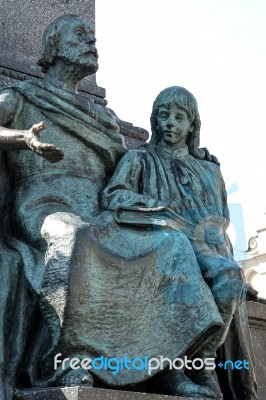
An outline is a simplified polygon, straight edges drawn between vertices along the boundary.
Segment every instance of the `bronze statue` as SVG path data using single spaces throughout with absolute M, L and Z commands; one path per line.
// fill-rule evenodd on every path
M 20 276 L 21 271 L 13 271 L 12 264 L 23 264 L 23 274 L 32 293 L 37 294 L 42 308 L 51 307 L 49 298 L 54 296 L 55 287 L 47 285 L 46 273 L 51 275 L 51 269 L 63 264 L 58 279 L 63 279 L 64 265 L 71 257 L 71 249 L 75 244 L 75 232 L 68 227 L 73 223 L 68 219 L 64 221 L 66 237 L 62 234 L 58 239 L 69 251 L 68 255 L 57 252 L 58 266 L 49 264 L 49 249 L 47 254 L 49 267 L 45 266 L 46 241 L 51 246 L 57 246 L 51 236 L 54 234 L 53 221 L 44 233 L 41 228 L 47 216 L 55 215 L 59 211 L 71 216 L 75 214 L 85 219 L 98 212 L 99 208 L 98 200 L 99 194 L 116 162 L 125 151 L 122 137 L 115 119 L 107 108 L 92 103 L 77 92 L 77 84 L 83 77 L 95 73 L 98 67 L 98 55 L 95 45 L 95 36 L 88 22 L 74 15 L 60 17 L 49 25 L 44 34 L 43 43 L 44 48 L 43 56 L 39 62 L 45 74 L 45 79 L 20 82 L 1 90 L 0 97 L 0 146 L 2 153 L 2 163 L 9 173 L 1 176 L 2 203 L 7 202 L 9 206 L 5 213 L 9 217 L 2 228 L 5 239 L 2 246 L 11 258 L 6 268 L 10 273 L 1 297 L 1 321 L 6 320 L 15 308 L 14 292 L 16 288 L 14 278 Z M 23 331 L 16 337 L 17 348 L 9 354 L 3 350 L 8 348 L 7 341 L 11 334 L 10 325 L 1 323 L 1 383 L 0 396 L 4 400 L 3 380 L 12 382 L 16 373 L 16 367 L 21 361 L 19 357 L 25 350 L 28 326 L 24 320 L 28 318 L 21 305 L 20 325 Z M 53 328 L 56 337 L 60 324 L 61 315 L 55 314 Z M 42 140 L 39 134 L 42 129 Z M 45 122 L 37 124 L 40 120 Z
M 2 89 L 0 93 L 0 129 L 2 208 L 2 262 L 1 279 L 4 289 L 1 294 L 0 336 L 0 398 L 10 400 L 12 386 L 20 381 L 20 370 L 28 379 L 28 385 L 39 387 L 82 384 L 130 389 L 147 385 L 147 391 L 221 399 L 221 394 L 211 375 L 203 370 L 189 377 L 166 368 L 161 372 L 126 368 L 115 374 L 109 369 L 88 370 L 81 365 L 86 358 L 138 358 L 163 356 L 172 359 L 183 356 L 212 357 L 225 338 L 233 314 L 244 296 L 244 285 L 241 272 L 233 259 L 226 231 L 228 216 L 224 186 L 219 167 L 206 159 L 212 159 L 208 152 L 199 149 L 200 119 L 194 97 L 183 88 L 166 89 L 155 101 L 152 117 L 153 138 L 151 144 L 138 151 L 128 152 L 117 166 L 110 183 L 104 188 L 125 150 L 115 117 L 107 108 L 93 103 L 78 93 L 77 82 L 98 69 L 98 58 L 94 34 L 89 24 L 77 16 L 70 15 L 59 18 L 49 25 L 44 35 L 44 54 L 39 62 L 45 74 L 44 80 L 27 81 Z M 59 353 L 63 359 L 78 358 L 80 368 L 74 371 L 69 362 L 55 369 L 54 360 Z
M 102 200 L 105 207 L 116 211 L 116 221 L 126 227 L 153 227 L 160 225 L 167 233 L 175 236 L 176 244 L 167 251 L 178 254 L 176 258 L 176 268 L 180 274 L 186 273 L 186 285 L 177 285 L 171 299 L 186 304 L 190 295 L 192 304 L 195 295 L 191 281 L 187 278 L 196 273 L 191 270 L 192 263 L 178 253 L 178 243 L 182 243 L 182 249 L 193 248 L 198 264 L 198 268 L 211 292 L 206 292 L 210 302 L 215 301 L 224 324 L 216 333 L 210 334 L 202 331 L 203 338 L 195 338 L 185 352 L 196 359 L 216 358 L 216 353 L 225 340 L 233 317 L 240 305 L 242 309 L 246 290 L 242 270 L 233 259 L 232 248 L 226 230 L 229 224 L 229 214 L 227 206 L 225 187 L 219 166 L 215 163 L 207 161 L 204 149 L 199 149 L 200 127 L 201 123 L 196 100 L 192 94 L 182 87 L 171 87 L 162 91 L 155 100 L 151 117 L 152 138 L 150 143 L 137 150 L 128 152 L 120 161 L 110 182 L 104 191 Z M 199 386 L 193 386 L 191 382 L 208 387 L 213 395 L 204 393 L 207 397 L 220 398 L 221 393 L 212 375 L 213 371 L 203 369 L 189 371 L 188 375 L 192 382 L 181 372 L 175 374 L 171 373 L 172 385 L 169 394 L 188 396 L 204 395 Z M 245 393 L 248 399 L 256 399 L 256 393 L 251 384 Z M 190 243 L 183 243 L 183 235 L 190 239 Z M 248 387 L 247 379 L 243 386 Z M 191 319 L 191 328 L 195 321 Z M 146 234 L 155 235 L 154 231 Z M 248 328 L 245 333 L 249 335 Z M 247 321 L 246 315 L 243 320 Z

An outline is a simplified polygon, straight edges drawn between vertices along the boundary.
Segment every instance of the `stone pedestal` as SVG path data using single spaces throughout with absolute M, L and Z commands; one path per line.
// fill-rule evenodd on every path
M 140 393 L 111 390 L 91 388 L 86 387 L 61 388 L 55 388 L 39 390 L 17 390 L 15 398 L 17 400 L 166 400 L 170 399 L 181 400 L 192 400 L 191 398 L 177 397 Z M 256 366 L 256 374 L 258 386 L 258 396 L 259 400 L 266 400 L 266 304 L 248 301 L 247 304 L 247 308 L 254 349 L 254 353 Z
M 43 33 L 48 24 L 58 17 L 67 14 L 73 14 L 81 16 L 90 21 L 91 25 L 95 27 L 95 0 L 48 0 L 44 1 L 20 0 L 0 0 L 0 87 L 12 83 L 16 80 L 20 80 L 35 77 L 42 77 L 41 69 L 36 63 L 41 54 L 42 38 Z M 105 90 L 97 86 L 95 74 L 81 81 L 80 89 L 86 92 L 101 98 L 105 98 Z
M 259 400 L 266 400 L 266 304 L 255 302 L 247 302 L 247 309 L 249 321 L 253 344 L 254 356 L 255 360 L 256 376 L 258 387 L 258 394 Z
M 196 400 L 189 397 L 178 397 L 163 395 L 159 395 L 131 392 L 121 391 L 105 389 L 100 389 L 75 386 L 77 387 L 65 388 L 54 388 L 42 390 L 25 390 L 17 391 L 15 398 L 15 400 Z M 199 397 L 198 400 L 202 400 L 204 399 Z
M 248 249 L 246 252 L 247 259 L 239 261 L 239 264 L 242 268 L 244 272 L 246 280 L 254 289 L 258 291 L 258 297 L 266 302 L 266 211 L 264 211 L 262 218 L 262 222 L 261 227 L 257 229 L 257 236 L 250 237 L 248 244 Z
M 44 1 L 38 0 L 0 0 L 0 88 L 20 80 L 42 78 L 41 68 L 36 64 L 41 55 L 42 45 L 42 36 L 44 31 L 48 24 L 58 17 L 67 14 L 73 14 L 78 15 L 90 21 L 91 25 L 95 28 L 95 0 L 48 0 Z M 148 132 L 141 128 L 135 127 L 130 123 L 120 120 L 119 121 L 121 132 L 125 137 L 126 147 L 131 149 L 138 147 L 146 141 L 149 136 Z M 105 89 L 98 86 L 96 82 L 96 73 L 80 81 L 79 88 L 88 99 L 92 97 L 94 102 L 103 105 L 107 105 Z

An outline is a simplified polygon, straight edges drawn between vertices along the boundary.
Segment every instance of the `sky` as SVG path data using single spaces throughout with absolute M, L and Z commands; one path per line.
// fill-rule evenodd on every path
M 183 86 L 193 93 L 197 100 L 202 123 L 201 132 L 201 146 L 208 148 L 210 152 L 219 158 L 228 193 L 228 201 L 232 221 L 229 231 L 237 259 L 245 258 L 248 241 L 265 222 L 266 200 L 266 54 L 266 0 L 96 0 L 96 33 L 100 67 L 96 77 L 98 85 L 105 88 L 109 107 L 115 111 L 119 118 L 151 131 L 149 120 L 153 101 L 159 92 L 168 86 Z

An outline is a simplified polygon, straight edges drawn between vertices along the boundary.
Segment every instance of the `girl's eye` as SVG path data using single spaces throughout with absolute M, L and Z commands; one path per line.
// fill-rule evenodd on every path
M 167 118 L 167 114 L 160 114 L 159 117 L 161 119 L 166 119 Z

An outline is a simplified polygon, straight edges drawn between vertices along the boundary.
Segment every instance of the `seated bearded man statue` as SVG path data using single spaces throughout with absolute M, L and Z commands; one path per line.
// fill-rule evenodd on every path
M 16 83 L 0 90 L 0 110 L 1 190 L 2 230 L 1 260 L 0 333 L 0 400 L 10 398 L 15 379 L 18 375 L 18 366 L 22 367 L 22 362 L 32 345 L 41 342 L 36 337 L 36 325 L 29 324 L 29 319 L 36 318 L 34 299 L 38 298 L 38 305 L 47 321 L 51 347 L 57 343 L 64 320 L 66 299 L 69 298 L 69 277 L 78 236 L 76 219 L 90 220 L 91 216 L 99 212 L 99 195 L 119 158 L 125 153 L 123 139 L 115 118 L 107 108 L 93 102 L 78 92 L 77 85 L 81 79 L 96 72 L 98 68 L 98 55 L 95 45 L 96 39 L 89 23 L 75 15 L 68 15 L 59 18 L 51 23 L 45 31 L 43 39 L 43 56 L 39 62 L 45 74 L 44 80 L 37 79 Z M 41 354 L 49 353 L 49 347 L 39 350 Z M 36 348 L 34 357 L 39 354 Z M 5 203 L 9 210 L 3 209 Z M 42 142 L 39 138 L 42 130 Z M 30 367 L 32 376 L 34 368 Z
M 229 220 L 222 177 L 218 166 L 205 160 L 198 148 L 200 122 L 195 98 L 183 88 L 167 89 L 155 102 L 152 120 L 154 135 L 152 143 L 139 151 L 128 152 L 118 165 L 110 182 L 103 193 L 106 180 L 125 151 L 115 118 L 108 109 L 88 101 L 76 91 L 78 81 L 98 68 L 94 33 L 86 21 L 72 15 L 58 18 L 47 29 L 44 35 L 44 54 L 40 62 L 46 75 L 43 81 L 35 80 L 15 84 L 0 91 L 0 116 L 2 161 L 8 175 L 9 219 L 4 228 L 4 248 L 9 250 L 11 270 L 1 302 L 2 307 L 1 322 L 1 355 L 0 398 L 8 400 L 19 367 L 27 371 L 30 384 L 36 386 L 76 385 L 83 384 L 126 389 L 151 382 L 151 390 L 176 395 L 222 399 L 221 394 L 210 374 L 202 370 L 189 377 L 165 367 L 163 371 L 149 371 L 144 368 L 122 369 L 116 374 L 105 368 L 84 369 L 81 362 L 88 358 L 144 359 L 161 356 L 172 359 L 186 355 L 192 357 L 215 357 L 216 350 L 224 341 L 233 315 L 244 296 L 244 284 L 241 271 L 233 259 L 229 242 L 225 231 Z M 58 354 L 63 359 L 79 358 L 81 368 L 73 370 L 69 361 L 54 369 L 54 361 Z M 37 304 L 42 316 L 42 322 L 36 331 L 30 328 Z M 20 288 L 13 298 L 14 278 Z M 102 191 L 102 208 L 98 205 Z M 12 340 L 10 352 L 5 352 Z M 44 144 L 38 135 L 41 130 Z M 18 322 L 12 324 L 15 314 Z M 21 306 L 15 310 L 17 300 Z M 39 120 L 45 124 L 34 125 Z

